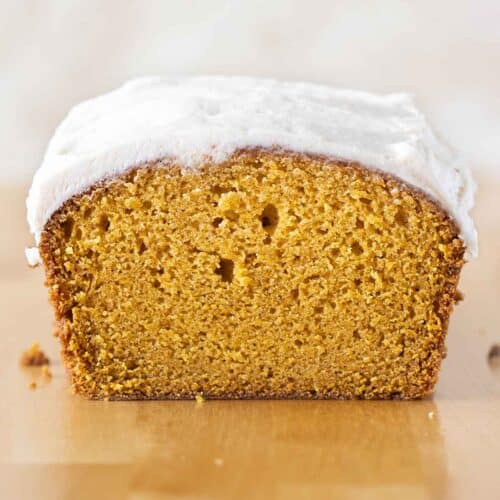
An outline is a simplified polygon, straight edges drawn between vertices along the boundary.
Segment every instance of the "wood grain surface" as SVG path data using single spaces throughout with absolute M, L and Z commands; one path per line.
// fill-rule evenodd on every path
M 59 357 L 57 340 L 52 337 L 52 312 L 48 307 L 42 269 L 31 270 L 25 264 L 23 248 L 32 243 L 26 227 L 24 204 L 26 189 L 0 188 L 0 223 L 2 228 L 0 298 L 1 327 L 0 372 L 0 499 L 228 498 L 287 499 L 346 498 L 379 499 L 461 498 L 465 499 L 500 498 L 500 362 L 487 362 L 490 346 L 500 342 L 500 185 L 483 178 L 479 191 L 475 215 L 480 233 L 481 257 L 464 268 L 460 288 L 466 296 L 452 317 L 447 344 L 448 352 L 434 398 L 414 402 L 256 401 L 226 402 L 91 402 L 72 395 Z M 22 351 L 37 339 L 52 361 L 53 380 L 46 381 L 39 368 L 21 369 L 18 362 Z M 28 389 L 30 382 L 37 381 L 37 390 Z

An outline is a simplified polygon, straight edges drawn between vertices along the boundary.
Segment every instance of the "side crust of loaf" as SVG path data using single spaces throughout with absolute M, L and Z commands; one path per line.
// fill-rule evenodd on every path
M 167 159 L 135 167 L 122 176 L 102 182 L 67 201 L 49 220 L 42 234 L 40 249 L 64 360 L 76 392 L 93 399 L 189 399 L 201 394 L 206 399 L 415 399 L 433 393 L 445 347 L 449 318 L 458 295 L 457 287 L 465 250 L 454 222 L 440 206 L 422 192 L 393 177 L 361 166 L 320 156 L 273 149 L 242 149 L 217 166 L 208 162 L 196 172 L 183 172 L 180 166 Z M 128 298 L 117 294 L 126 287 Z M 127 272 L 137 283 L 127 283 Z M 130 309 L 123 308 L 130 298 Z

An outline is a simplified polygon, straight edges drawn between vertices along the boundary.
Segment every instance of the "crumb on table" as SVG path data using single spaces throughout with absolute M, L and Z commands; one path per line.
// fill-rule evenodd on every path
M 495 367 L 500 367 L 500 344 L 493 344 L 490 349 L 488 353 L 488 357 L 487 358 L 490 365 L 490 366 Z
M 42 365 L 42 374 L 45 379 L 50 380 L 52 379 L 52 373 L 48 365 L 44 365 L 43 367 Z
M 204 402 L 204 399 L 202 395 L 200 394 L 196 394 L 195 399 L 197 404 L 200 404 Z
M 35 390 L 37 388 L 37 384 L 36 381 L 31 381 L 28 386 L 30 388 L 28 389 Z
M 27 367 L 32 366 L 45 366 L 50 364 L 50 360 L 40 348 L 38 342 L 34 342 L 29 349 L 23 352 L 20 362 L 21 366 Z

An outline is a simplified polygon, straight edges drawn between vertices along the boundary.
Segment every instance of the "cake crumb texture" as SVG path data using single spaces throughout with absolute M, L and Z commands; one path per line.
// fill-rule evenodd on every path
M 21 366 L 27 367 L 34 366 L 45 366 L 50 364 L 50 360 L 41 349 L 38 342 L 34 342 L 29 349 L 26 350 L 22 355 L 20 361 Z
M 50 296 L 55 308 L 63 354 L 75 391 L 87 397 L 105 399 L 203 398 L 418 398 L 432 392 L 445 351 L 444 341 L 465 249 L 454 223 L 436 203 L 396 179 L 359 166 L 310 155 L 260 149 L 239 151 L 217 166 L 208 162 L 196 171 L 185 171 L 168 159 L 139 167 L 116 179 L 102 183 L 66 202 L 51 218 L 43 231 L 40 245 Z

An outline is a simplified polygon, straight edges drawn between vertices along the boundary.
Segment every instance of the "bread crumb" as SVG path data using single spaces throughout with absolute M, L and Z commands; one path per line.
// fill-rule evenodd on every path
M 219 467 L 223 466 L 224 464 L 224 460 L 221 458 L 215 458 L 214 460 L 214 464 Z
M 52 379 L 52 373 L 48 365 L 44 365 L 43 367 L 42 365 L 42 374 L 45 379 L 49 381 L 50 380 Z
M 200 394 L 196 394 L 195 399 L 197 404 L 201 404 L 205 401 L 202 395 Z
M 28 385 L 29 389 L 33 390 L 37 389 L 37 385 L 36 381 L 31 381 Z
M 23 352 L 20 361 L 21 366 L 25 367 L 36 366 L 42 366 L 50 364 L 50 360 L 40 348 L 38 342 L 34 342 L 29 349 Z
M 428 412 L 428 418 L 429 420 L 433 420 L 435 415 L 436 414 L 432 411 Z

